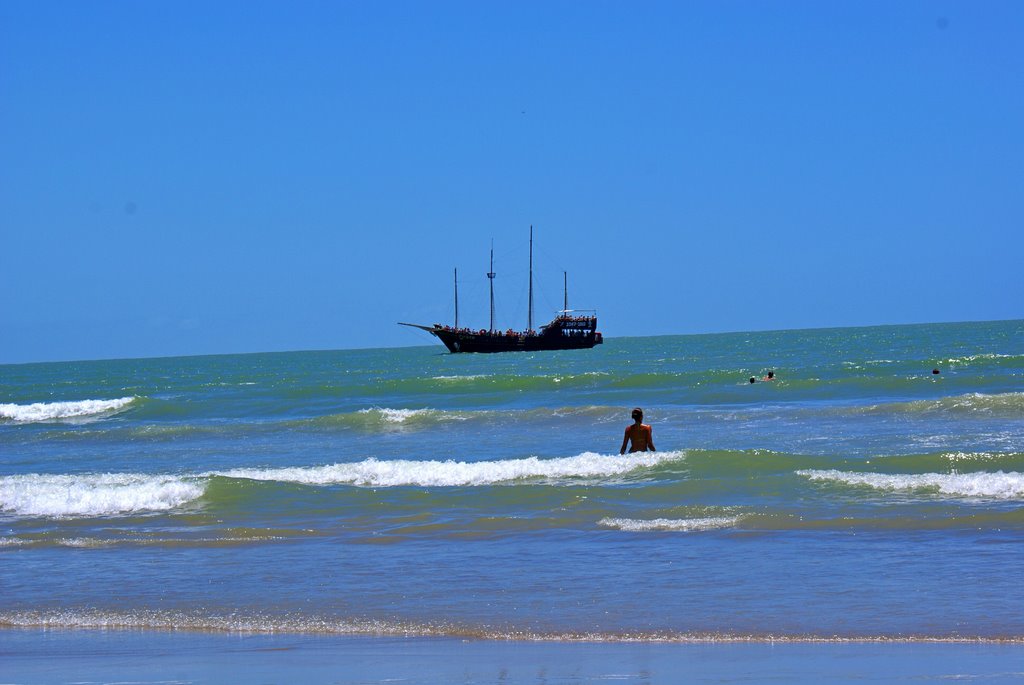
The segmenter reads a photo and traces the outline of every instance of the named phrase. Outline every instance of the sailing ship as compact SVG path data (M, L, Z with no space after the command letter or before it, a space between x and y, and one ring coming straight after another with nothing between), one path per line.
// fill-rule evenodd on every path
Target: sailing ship
M493 246L491 250L490 270L487 274L490 284L490 329L473 330L459 326L458 307L458 275L455 269L455 321L453 327L436 323L432 326L399 322L399 324L421 329L437 337L451 353L489 353L519 351L534 351L588 349L603 343L603 336L597 329L597 316L595 310L572 310L568 309L567 284L567 274L563 272L564 295L563 307L549 323L537 330L533 329L533 230L531 225L530 239L528 321L525 331L499 331L494 329L494 287Z

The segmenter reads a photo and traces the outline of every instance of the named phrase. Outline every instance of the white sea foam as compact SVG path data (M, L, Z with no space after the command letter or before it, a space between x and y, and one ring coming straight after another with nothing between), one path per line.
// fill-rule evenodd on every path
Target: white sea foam
M851 485L866 486L881 490L900 491L910 491L924 489L936 490L943 495L966 497L980 497L1011 500L1024 498L1024 474L1013 472L980 472L961 474L944 474L936 473L914 474L891 474L846 472L835 470L802 470L795 473L815 481L831 481Z
M469 486L494 484L534 478L546 478L551 479L609 477L681 458L682 452L639 453L626 456L610 456L587 452L573 457L548 459L530 458L475 462L394 460L381 462L373 458L354 463L344 463L315 467L302 467L275 469L235 469L214 474L228 477L267 481L293 482L312 485L345 484L376 487L407 486Z
M379 410L382 417L386 422L395 423L403 423L418 416L426 415L429 411L425 409L399 409L383 408Z
M212 546L239 545L286 540L285 536L271 535L229 535L225 536L191 537L182 536L178 537L133 536L104 538L88 537L60 538L38 537L24 539L20 538L0 538L0 550L4 547L58 547L94 549L121 546L161 547L172 546Z
M1018 418L1024 415L1024 392L1010 392L993 394L971 393L932 399L885 403L851 407L838 409L840 413L871 414L906 413L913 415L920 415L948 413L963 416L975 416L980 418L997 417ZM919 442L927 442L924 438L919 438Z
M32 474L0 477L0 511L21 516L65 518L142 513L172 510L202 497L212 476L318 485L345 484L374 487L411 486L475 486L542 478L552 479L609 477L681 458L682 452L660 452L626 456L610 456L586 453L573 457L550 459L529 458L479 462L378 460L372 458L360 462L311 467L271 469L237 469L186 476L124 473L68 475Z
M681 519L672 519L662 518L646 520L641 519L615 518L606 517L598 521L599 525L631 532L671 531L676 532L696 532L735 527L740 517L712 517Z
M920 400L907 403L907 406L922 409L939 409L974 412L982 414L1001 413L1008 413L1018 416L1024 411L1024 393L1016 392L993 394L973 393L948 397L937 400Z
M945 363L952 365L963 363L968 363L981 360L986 361L1002 359L1010 359L1020 356L1016 355L994 353L984 353L980 354L970 355L959 357L953 357L945 360Z
M429 422L433 420L440 421L462 421L467 420L468 416L461 413L426 408L416 409L400 409L375 407L359 410L359 414L375 417L387 424L404 424L419 421Z
M112 546L113 542L110 540L101 540L93 538L87 538L78 537L74 538L63 538L57 541L58 546L77 548L99 548Z
M391 423L402 423L413 417L423 413L428 410L420 409L401 409L379 408L369 409L360 410L360 413L368 414L371 413L379 413L384 421Z
M997 459L1002 455L986 452L948 452L942 456L955 466L959 463L965 462L966 463L981 461L989 461Z
M455 635L476 637L489 635L445 624L419 624L366 619L348 619L317 616L278 616L270 614L236 612L205 614L190 612L139 609L117 612L69 609L52 611L0 611L0 628L17 627L123 629L135 630L148 629L178 631L182 630L254 633L309 633L410 636ZM489 637L494 639L501 634L495 633Z
M624 632L604 632L583 630L537 631L505 627L471 626L440 621L419 623L391 620L352 618L319 614L276 614L267 612L178 610L131 609L110 611L74 609L0 610L0 628L16 627L53 629L150 630L178 633L182 631L253 634L361 635L377 637L443 637L497 642L587 643L594 644L622 643L632 645L644 643L669 644L794 644L881 645L913 644L936 645L993 645L1001 647L1024 644L1024 638L1016 635L994 637L968 634L940 635L893 635L889 634L837 635L832 632L798 634L707 632L678 632L670 630L628 630ZM1008 672L999 681L1019 681L1020 672ZM610 675L607 680L625 680L625 676Z
M0 404L0 418L22 423L41 422L62 419L93 416L108 415L124 409L136 399L135 397L124 397L119 399L105 400L89 399L91 400L37 403L23 405L15 404Z
M0 477L0 511L26 516L65 517L98 516L140 512L163 511L173 509L202 496L205 490L205 481L166 475L123 474L55 475L29 474Z

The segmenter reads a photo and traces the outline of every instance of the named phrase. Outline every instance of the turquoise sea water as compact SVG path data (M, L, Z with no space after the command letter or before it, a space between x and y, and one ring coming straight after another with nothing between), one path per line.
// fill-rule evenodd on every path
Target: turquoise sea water
M450 356L437 344L408 348L0 366L0 628L75 627L272 631L315 634L605 640L1024 639L1024 321L616 339L590 351ZM659 452L618 456L622 435L633 406L643 406ZM779 380L749 384L772 368Z

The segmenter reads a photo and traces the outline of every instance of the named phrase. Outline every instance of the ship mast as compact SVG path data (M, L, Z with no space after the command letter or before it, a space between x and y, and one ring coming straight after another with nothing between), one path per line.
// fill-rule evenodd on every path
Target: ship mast
M563 270L564 286L564 295L563 312L563 316L567 316L568 311L567 296L567 272Z
M454 283L455 305L455 321L454 328L458 330L458 290L457 267L454 270Z
M493 333L494 329L494 299L493 282L496 275L493 270L493 239L490 252L490 269L487 274L490 284L490 326L489 330Z
M527 331L529 332L533 330L532 322L533 304L532 262L533 230L532 224L530 230L529 268L529 290L528 313L528 324Z

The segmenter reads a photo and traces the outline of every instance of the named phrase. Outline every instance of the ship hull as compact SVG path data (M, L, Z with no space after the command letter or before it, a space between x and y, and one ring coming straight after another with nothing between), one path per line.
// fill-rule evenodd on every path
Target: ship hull
M458 331L434 328L426 330L434 335L453 353L478 353L523 352L580 349L589 349L603 342L601 335L595 332L574 336L558 334L521 335L517 334L509 335L498 333L493 334L476 332Z

